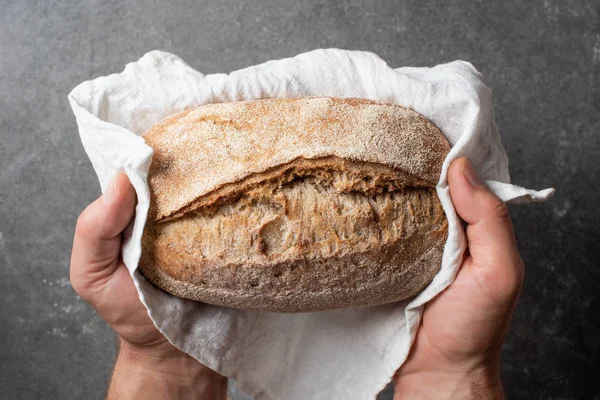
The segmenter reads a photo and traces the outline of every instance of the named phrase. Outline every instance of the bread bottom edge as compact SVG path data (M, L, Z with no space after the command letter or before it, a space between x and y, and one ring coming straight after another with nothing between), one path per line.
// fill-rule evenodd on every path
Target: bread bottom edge
M417 295L429 285L441 267L443 248L443 241L407 265L403 265L396 274L393 266L389 266L379 279L375 279L353 288L345 287L325 286L319 290L308 290L299 286L296 290L274 291L270 293L257 293L247 288L228 289L207 287L176 279L169 275L143 252L139 265L140 273L155 286L177 297L232 308L266 312L289 313L314 312L366 306L374 306L398 302Z

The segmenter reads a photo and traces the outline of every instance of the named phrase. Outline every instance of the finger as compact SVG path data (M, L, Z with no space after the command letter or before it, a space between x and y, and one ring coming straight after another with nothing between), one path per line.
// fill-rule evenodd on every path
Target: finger
M90 284L113 273L119 259L121 243L121 233L126 228L132 217L135 209L136 197L134 189L125 174L119 173L115 177L104 194L85 209L78 219L75 232L71 262L71 279L74 284Z
M508 208L504 202L488 189L486 185L480 180L468 159L461 158L454 161L450 167L448 177L451 199L459 216L468 224L466 231L471 264L477 267L487 267L492 279L499 285L506 285L508 290L519 285L522 278L522 264L515 241L513 229Z

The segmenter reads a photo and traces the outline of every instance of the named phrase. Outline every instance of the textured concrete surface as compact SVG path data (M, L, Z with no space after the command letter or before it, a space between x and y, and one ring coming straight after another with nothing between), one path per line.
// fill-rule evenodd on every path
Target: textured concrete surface
M321 47L373 50L393 66L425 66L457 59L470 60L483 72L495 95L497 120L511 163L511 172L515 183L538 188L556 186L558 195L546 204L513 207L513 216L519 245L527 267L526 282L503 357L503 375L509 399L591 399L600 396L598 381L599 335L600 252L596 242L600 234L599 149L600 61L600 2L591 0L399 1L334 1L316 0L138 2L59 1L0 0L0 303L0 398L21 399L102 398L115 354L114 336L100 318L72 292L68 279L68 265L74 223L79 212L99 194L99 186L77 136L76 125L67 102L67 93L81 81L118 71L150 49L173 51L202 72L223 72ZM380 398L391 398L389 389Z

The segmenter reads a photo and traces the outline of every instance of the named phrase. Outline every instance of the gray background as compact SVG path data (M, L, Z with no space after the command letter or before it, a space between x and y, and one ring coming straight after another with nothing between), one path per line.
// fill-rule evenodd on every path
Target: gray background
M322 47L372 50L393 66L427 66L460 58L473 62L493 89L498 123L511 164L511 173L515 183L534 188L556 187L557 195L547 203L512 208L517 237L527 267L526 282L503 357L503 378L510 399L600 399L598 387L600 252L596 246L600 220L598 183L600 78L600 3L596 1L533 0L489 1L456 0L354 1L225 1L145 2L127 0L111 6L95 0L0 1L0 337L0 398L102 398L115 355L115 341L110 329L73 293L68 280L68 267L74 224L78 213L99 194L99 186L79 140L66 95L81 81L122 70L125 64L156 48L173 52L204 73L224 72ZM382 398L392 398L388 389Z

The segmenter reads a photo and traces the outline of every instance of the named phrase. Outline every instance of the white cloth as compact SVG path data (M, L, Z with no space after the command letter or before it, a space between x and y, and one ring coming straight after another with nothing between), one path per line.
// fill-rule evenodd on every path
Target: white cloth
M69 99L76 117L82 142L97 174L103 191L116 172L125 171L139 196L135 220L127 230L123 250L124 261L132 275L141 299L159 330L176 346L211 368L236 380L240 388L257 399L372 399L388 382L407 356L421 317L422 306L452 282L465 248L465 237L449 197L446 175L450 162L460 156L469 156L479 173L504 201L544 200L552 194L552 189L537 192L510 185L507 158L495 125L491 93L482 81L482 77L470 63L458 61L429 68L391 68L373 53L329 49L312 51L293 58L273 61L227 74L202 75L173 54L157 51L146 54L137 62L127 65L124 72L82 83L70 93ZM149 203L147 177L152 151L140 137L150 126L164 117L184 109L209 103L264 98L303 97L308 96L358 97L394 103L408 107L427 117L441 129L453 147L445 162L438 188L438 193L449 221L449 235L440 272L425 291L410 301L382 306L303 314L280 314L243 311L219 307L176 298L154 287L136 270L141 250L141 238Z

